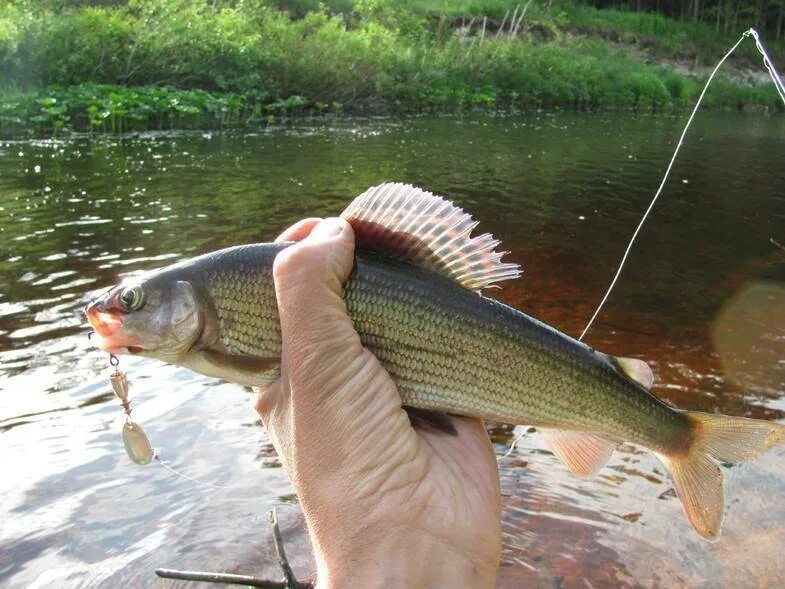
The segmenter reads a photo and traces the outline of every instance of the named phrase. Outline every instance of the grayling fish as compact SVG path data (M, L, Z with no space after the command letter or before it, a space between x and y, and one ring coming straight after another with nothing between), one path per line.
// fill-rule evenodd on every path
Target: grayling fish
M645 361L608 356L517 310L479 294L487 286L519 275L518 265L503 262L491 235L470 236L476 225L470 216L444 199L408 185L386 184L372 188L352 202L343 214L356 232L356 267L343 289L347 308L364 345L376 355L397 384L403 405L414 409L413 418L450 431L449 414L483 417L506 423L534 425L546 436L555 454L576 474L589 477L603 466L620 440L649 447L668 469L690 522L703 537L712 538L719 534L724 506L722 474L717 462L746 462L785 440L785 426L772 422L678 410L660 401L649 392L653 377ZM204 374L247 385L263 385L279 375L281 339L271 266L277 253L292 244L270 243L238 246L214 252L155 271L115 287L87 306L86 315L98 334L97 345L105 351L147 356L185 366Z

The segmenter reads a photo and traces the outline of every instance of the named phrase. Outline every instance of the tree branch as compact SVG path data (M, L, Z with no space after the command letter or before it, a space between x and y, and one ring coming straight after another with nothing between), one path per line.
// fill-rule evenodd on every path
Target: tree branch
M277 514L277 510L274 506L273 509L267 513L267 517L272 529L274 544L279 566L281 567L287 585L292 589L299 589L300 585L296 579L286 556L278 524Z
M155 570L156 575L162 578L229 584L235 584L268 589L287 589L289 586L286 581L274 581L261 579L251 576L235 574L192 571L185 571L161 568Z
M309 582L301 582L297 581L286 556L278 523L276 507L266 514L272 529L274 545L278 563L282 570L284 577L283 581L268 580L246 575L195 571L184 571L172 569L155 569L156 575L162 578L229 584L235 584L268 589L313 589L313 584Z

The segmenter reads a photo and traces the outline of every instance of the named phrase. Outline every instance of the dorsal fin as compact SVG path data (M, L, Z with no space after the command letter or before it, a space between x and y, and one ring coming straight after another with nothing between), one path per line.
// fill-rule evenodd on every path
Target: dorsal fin
M478 224L470 215L443 198L410 185L399 183L386 183L371 188L356 198L341 215L353 226L357 247L373 250L435 270L453 279L468 288L478 291L500 281L518 277L522 271L517 264L500 262L505 252L496 252L495 248L500 242L487 233L472 238L470 234Z

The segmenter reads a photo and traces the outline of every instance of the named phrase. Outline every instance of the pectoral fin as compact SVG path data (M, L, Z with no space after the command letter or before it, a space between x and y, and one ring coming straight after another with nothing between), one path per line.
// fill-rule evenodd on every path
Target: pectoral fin
M195 371L205 375L224 379L247 386L264 386L272 382L280 376L280 359L269 359L250 356L234 355L214 350L206 349L190 355L181 360L181 364Z
M549 444L554 454L576 475L585 478L591 477L605 465L616 446L615 442L599 435L590 433L538 428Z

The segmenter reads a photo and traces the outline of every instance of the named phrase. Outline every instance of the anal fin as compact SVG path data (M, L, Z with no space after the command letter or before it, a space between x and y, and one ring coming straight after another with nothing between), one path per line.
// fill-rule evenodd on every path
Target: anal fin
M457 437L458 433L452 420L448 414L440 412L405 406L403 407L407 412L412 426L417 429L428 428Z
M576 475L585 478L593 476L606 464L616 446L616 442L597 434L542 428L538 428L539 432L543 434L554 454Z

